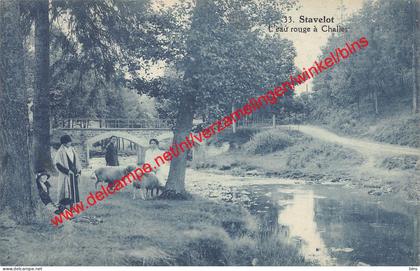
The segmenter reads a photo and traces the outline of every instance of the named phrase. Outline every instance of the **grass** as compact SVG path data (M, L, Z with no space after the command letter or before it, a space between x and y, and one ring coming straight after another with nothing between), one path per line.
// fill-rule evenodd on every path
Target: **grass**
M336 144L324 142L298 132L292 133L278 130L266 131L255 134L250 141L227 153L222 155L206 157L205 163L192 163L193 168L212 168L227 171L231 174L245 176L248 172L253 174L257 172L264 175L295 179L313 182L333 183L346 183L369 191L373 189L377 190L374 194L395 193L404 200L420 200L420 189L418 181L418 158L410 156L393 156L385 157L378 153L376 157L365 157L355 151ZM264 149L266 153L260 156L250 155L248 154L258 152L259 148Z
M236 133L232 133L234 132L230 129L227 129L223 131L223 132L216 135L216 137L211 139L210 142L215 142L213 143L217 146L221 146L223 143L227 142L232 146L238 146L243 144L249 141L253 135L260 131L256 128L241 128L243 129L238 129Z
M409 155L404 155L406 156L399 156L387 157L380 162L382 163L377 163L377 166L387 169L391 170L394 169L408 170L415 169L417 161L418 161L418 157Z
M304 135L296 131L284 131L278 130L265 131L255 135L251 140L240 147L240 149L220 156L208 157L204 167L221 169L228 168L230 169L239 168L239 172L245 173L245 171L256 169L265 173L281 175L285 177L294 177L291 175L299 175L296 177L302 177L303 172L307 175L333 175L337 173L337 168L344 168L347 170L359 166L363 163L363 158L356 152L334 144L328 144ZM268 150L266 155L256 157L246 154L263 149ZM269 153L272 148L273 152Z
M129 191L125 190L87 210L83 215L100 217L104 222L97 225L84 223L66 222L62 228L54 228L49 222L51 215L40 205L34 223L29 226L17 225L3 213L0 219L0 265L39 265L44 266L57 265L61 266L70 265L108 266L119 265L251 265L253 261L261 265L301 265L306 264L295 248L279 240L269 245L259 238L257 222L245 209L237 205L220 203L199 198L183 201L149 200L132 200ZM81 190L85 196L93 189L93 184L85 177L81 183ZM233 234L229 229L235 224L237 234Z
M386 143L416 147L420 147L420 114L413 115L413 114L405 109L398 108L398 109L389 111L393 114L387 114L376 117L371 115L362 115L355 109L344 109L337 111L323 112L324 116L318 116L316 121L313 122L329 128L335 132L342 135L350 135L356 137L367 138Z
M366 135L378 141L383 142L394 144L405 145L413 147L420 147L420 115L404 115L397 118L386 119L382 120L375 125L370 128Z
M291 132L275 130L268 130L253 135L249 141L245 143L242 147L247 153L252 154L263 154L270 153L284 149L294 144L296 140L293 136L295 133Z

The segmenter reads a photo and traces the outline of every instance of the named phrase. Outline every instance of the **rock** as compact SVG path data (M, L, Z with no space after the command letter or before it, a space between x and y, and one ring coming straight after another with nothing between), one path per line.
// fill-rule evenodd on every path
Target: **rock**
M248 170L250 171L246 171L246 175L251 176L255 176L259 175L259 172L256 170Z
M220 170L230 170L231 168L231 166L229 165L222 165L224 166L220 166L219 169Z
M353 251L353 249L351 248L339 248L331 247L331 251L334 252L342 252L349 253Z
M211 198L215 198L219 197L219 194L217 194L213 192L209 192L208 197Z
M368 193L369 195L380 196L382 195L382 192L380 191L375 190L372 190L368 191Z
M244 202L249 202L252 200L248 197L250 196L244 195L243 194L240 198L241 201Z
M387 186L383 188L383 192L386 193L392 193L393 192L393 188L391 186Z

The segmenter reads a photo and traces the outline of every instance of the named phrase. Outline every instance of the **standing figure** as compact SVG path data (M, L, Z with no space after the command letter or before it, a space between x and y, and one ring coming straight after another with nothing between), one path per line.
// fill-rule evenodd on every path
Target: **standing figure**
M81 172L81 167L79 159L75 151L72 146L72 141L70 135L65 135L60 138L61 145L56 154L54 162L59 172L58 181L58 200L59 208L63 210L69 206L70 207L80 201L78 185L79 185L79 179Z
M159 147L159 141L154 138L149 140L149 148L146 150L145 155L145 163L148 163L153 164L154 161L157 156L161 156L162 155L162 151ZM168 175L170 162L169 164L168 162L164 164L157 167L152 171L156 176L159 182L159 185L162 186L166 183L166 179Z
M116 136L112 136L110 141L106 147L106 155L105 153L106 166L119 166L118 156L118 152L116 144L117 140L117 138Z

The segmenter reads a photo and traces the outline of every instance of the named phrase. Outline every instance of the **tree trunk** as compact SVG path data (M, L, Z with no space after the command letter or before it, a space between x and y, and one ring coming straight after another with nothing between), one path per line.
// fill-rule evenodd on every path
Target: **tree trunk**
M413 113L415 114L419 112L419 99L420 85L419 81L420 73L420 65L418 45L418 39L420 39L420 31L419 20L420 6L417 0L413 1L414 5L414 18L413 31L414 29L413 36L413 54L412 59L413 81Z
M50 148L50 108L49 73L49 21L48 12L49 4L48 0L37 0L35 4L36 11L35 26L35 68L36 66L35 77L34 104L34 112L33 116L34 120L33 151L34 166L36 171L43 169L54 170Z
M232 132L235 133L236 133L236 129L237 125L236 127L236 122L233 122L232 127ZM235 103L232 103L232 113L236 112L235 111Z
M165 187L165 190L161 197L165 198L176 199L186 199L188 196L185 190L185 177L187 158L188 151L184 151L186 152L180 153L178 157L174 157L171 161L169 173L168 180ZM180 143L186 139L192 129L194 113L194 99L190 94L186 94L181 100L185 102L181 105L178 111L174 133L173 144Z
M374 97L374 105L375 115L378 115L379 114L378 103L378 91L375 87L373 95Z
M29 152L28 136L29 128L29 120L27 104L28 99L24 85L23 47L21 31L19 23L20 16L19 1L11 0L1 0L0 5L0 107L0 121L1 125L0 134L0 211L10 210L13 218L19 223L29 223L32 219L34 207L33 196L32 192L33 178L31 171Z

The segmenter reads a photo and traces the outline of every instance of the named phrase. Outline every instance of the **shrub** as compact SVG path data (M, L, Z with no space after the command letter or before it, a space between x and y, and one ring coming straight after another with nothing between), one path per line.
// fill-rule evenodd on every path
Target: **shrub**
M236 240L233 243L231 253L229 256L229 261L230 265L235 265L248 266L252 265L265 266L294 266L313 265L316 264L305 260L305 258L301 255L296 247L286 243L286 242L279 239L278 237L272 236L266 239L254 239L246 236Z
M276 129L277 130L269 130L256 134L252 137L250 141L243 145L243 149L245 149L248 153L255 154L264 154L273 152L284 149L294 144L295 140L289 133L281 131Z
M388 169L400 169L405 170L410 169L414 169L416 165L416 163L418 159L416 156L399 156L395 157L388 157L384 159L380 165L382 167Z
M231 129L227 129L217 135L217 140L215 137L215 143L217 146L221 146L224 142L228 142L231 146L234 145L241 145L249 141L253 135L257 133L259 131L258 129L248 128L240 128L242 129L237 129L236 133L233 133Z
M386 120L376 125L374 131L371 133L374 139L379 141L393 144L406 145L414 147L420 147L420 132L419 126L420 118L417 114L417 116L402 116L399 118Z
M185 248L178 257L178 263L181 265L194 265L198 266L209 265L215 266L228 265L227 257L231 240L226 232L219 228L213 227L206 227L208 228L197 230L193 230L184 233L188 239L184 247Z

